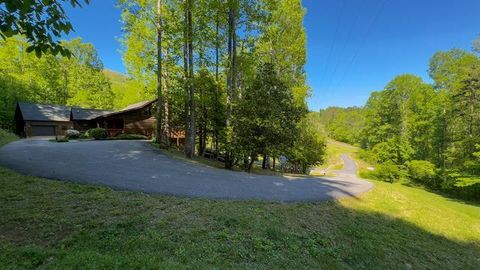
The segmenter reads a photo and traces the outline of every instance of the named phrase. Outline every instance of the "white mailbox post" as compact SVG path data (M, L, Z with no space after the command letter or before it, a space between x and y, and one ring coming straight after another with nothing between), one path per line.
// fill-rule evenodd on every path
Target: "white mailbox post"
M279 158L281 168L281 172L283 176L285 166L288 160L287 157L286 157L282 155Z

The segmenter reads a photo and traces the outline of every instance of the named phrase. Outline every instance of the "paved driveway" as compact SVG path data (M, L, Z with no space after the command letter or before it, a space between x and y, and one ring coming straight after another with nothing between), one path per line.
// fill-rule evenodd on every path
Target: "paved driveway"
M326 178L291 178L276 176L264 176L224 170L184 162L167 156L150 146L147 142L137 141L89 141L62 143L55 143L43 140L21 140L9 144L0 149L0 165L10 168L25 174L82 183L105 185L117 189L193 197L202 197L216 199L257 200L290 202L297 201L318 201L351 196L367 191L373 187L372 183L356 178L355 173L355 163L346 156L342 156L346 163L346 170L340 172L338 177Z

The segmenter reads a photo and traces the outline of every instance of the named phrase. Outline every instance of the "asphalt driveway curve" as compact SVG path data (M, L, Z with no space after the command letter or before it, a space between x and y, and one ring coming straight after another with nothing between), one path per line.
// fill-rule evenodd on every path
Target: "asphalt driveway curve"
M356 168L355 163L346 155L341 156L345 162L345 169L339 172L338 177L324 177L320 178L304 177L293 178L277 176L265 176L225 170L185 162L165 155L144 141L83 141L63 143L56 143L43 140L21 140L8 144L0 149L0 166L4 166L24 174L37 176L52 179L63 180L80 183L103 185L119 190L127 190L170 195L216 199L243 200L256 200L280 202L306 202L336 199L348 196L354 196L369 190L374 186L369 182L357 178L355 174Z

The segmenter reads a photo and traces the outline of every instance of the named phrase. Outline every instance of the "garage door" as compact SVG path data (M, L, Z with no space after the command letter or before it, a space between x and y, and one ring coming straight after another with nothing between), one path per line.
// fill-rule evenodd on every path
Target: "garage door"
M32 126L32 136L55 136L55 126Z

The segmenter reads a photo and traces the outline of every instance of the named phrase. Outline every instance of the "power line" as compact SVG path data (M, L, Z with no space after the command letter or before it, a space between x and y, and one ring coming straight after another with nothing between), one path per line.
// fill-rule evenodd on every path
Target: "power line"
M347 66L347 68L344 73L342 77L342 78L337 85L337 86L342 84L346 77L346 76L352 67L359 53L363 48L369 35L370 35L374 25L379 18L386 5L389 0L382 0L382 2L376 14L367 29L366 33L363 37L363 39L352 57L351 60Z
M340 64L340 61L343 56L344 52L350 41L353 30L358 21L360 17L361 12L359 11L362 9L363 5L366 2L362 1L359 6L358 11L354 20L350 27L346 38L343 46L340 52L339 57L335 64L332 75L331 75L327 89L327 92L329 92L331 88L333 80L337 72L338 68Z
M334 36L331 44L325 65L324 72L321 73L321 77L325 77L324 73L325 74L326 74L329 66L330 61L333 51L334 45L336 42L340 25L342 21L343 16L346 5L346 0L343 0L342 5L340 10L340 14L337 18L336 27L334 32Z

